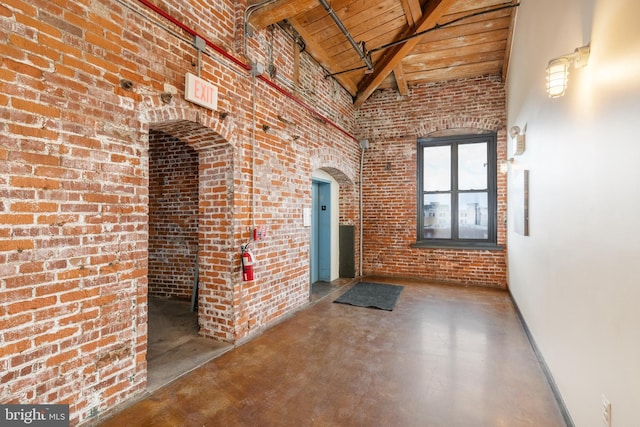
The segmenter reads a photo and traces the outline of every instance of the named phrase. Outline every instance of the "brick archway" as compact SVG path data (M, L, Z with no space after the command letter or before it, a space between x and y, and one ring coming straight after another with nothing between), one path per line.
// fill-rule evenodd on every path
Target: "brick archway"
M357 163L351 162L345 158L344 153L332 148L323 147L316 149L310 151L310 161L311 171L321 169L332 175L342 186L353 186L357 179L358 174Z
M450 117L440 120L430 121L422 123L415 128L415 137L431 137L452 135L461 134L468 134L492 132L497 132L505 127L502 121L496 118L486 118L470 116L461 116L457 117Z
M172 115L171 120L149 123L149 139L162 138L177 140L194 150L197 156L197 168L194 179L197 179L197 247L194 259L197 259L198 279L198 320L201 335L224 341L233 341L233 331L228 322L233 313L232 252L233 232L231 199L230 194L233 190L233 148L229 140L217 130L228 131L215 120L210 122L220 129L216 130L183 118L189 115L187 110L182 113Z
M321 149L315 150L311 153L310 162L312 171L320 170L330 175L339 184L339 213L338 224L341 226L353 226L354 237L354 262L356 266L359 264L355 260L358 260L360 256L360 220L359 201L360 193L358 184L359 180L359 170L357 170L357 163L347 162L343 155L332 149ZM356 267L356 277L360 274L357 267Z
M338 182L340 190L339 211L340 209L340 225L352 225L356 223L358 218L359 213L357 208L359 201L359 190L356 184L359 171L355 170L355 165L345 160L344 155L342 155L336 150L324 148L315 150L311 153L310 162L312 171L321 170L329 174Z

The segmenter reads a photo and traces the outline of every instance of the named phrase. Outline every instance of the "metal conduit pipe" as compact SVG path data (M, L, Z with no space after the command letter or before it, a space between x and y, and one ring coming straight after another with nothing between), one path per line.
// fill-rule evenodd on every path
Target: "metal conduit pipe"
M278 0L264 0L262 2L248 6L245 11L244 29L243 46L243 52L246 58L247 54L247 36L252 35L253 30L249 24L249 21L252 14L259 9L277 1Z
M336 24L343 33L354 49L358 54L362 60L367 66L369 70L373 70L373 65L371 60L367 54L363 50L360 46L354 39L344 25L338 16L337 16L327 0L319 0Z

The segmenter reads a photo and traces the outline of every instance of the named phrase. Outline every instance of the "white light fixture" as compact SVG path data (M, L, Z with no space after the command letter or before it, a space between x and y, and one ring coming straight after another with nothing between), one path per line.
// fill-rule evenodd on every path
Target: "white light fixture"
M546 71L546 89L549 97L556 98L564 95L566 91L568 83L569 69L572 64L574 68L580 68L587 65L590 52L590 44L582 47L576 48L574 52L551 60L548 64Z
M546 85L547 92L550 98L556 98L564 95L566 91L568 81L569 69L569 60L565 58L557 58L549 62L547 69L547 87Z
M515 140L514 155L520 155L524 153L526 146L525 139L525 135L521 131L520 127L516 125L511 127L509 133L510 137Z
M514 124L509 130L509 134L510 138L515 140L515 145L513 155L516 156L523 154L525 150L525 136L520 127ZM509 165L514 163L515 160L514 157L509 157L511 158L500 160L499 163L499 172L502 174L506 174L509 169ZM525 127L526 130L526 124Z
M509 134L512 139L517 137L520 134L521 130L519 126L515 125L513 126L512 126L509 132Z

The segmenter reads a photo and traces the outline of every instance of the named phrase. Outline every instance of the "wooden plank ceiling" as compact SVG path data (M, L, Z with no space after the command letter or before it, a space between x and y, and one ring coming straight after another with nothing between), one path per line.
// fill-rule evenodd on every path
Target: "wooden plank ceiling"
M281 25L301 37L305 50L311 55L353 96L355 105L359 106L378 88L394 88L404 95L409 95L411 86L422 83L495 74L506 75L513 21L518 0L252 0L247 11L248 24L256 31L275 24ZM335 15L356 43L371 60L374 69L369 68L330 14Z

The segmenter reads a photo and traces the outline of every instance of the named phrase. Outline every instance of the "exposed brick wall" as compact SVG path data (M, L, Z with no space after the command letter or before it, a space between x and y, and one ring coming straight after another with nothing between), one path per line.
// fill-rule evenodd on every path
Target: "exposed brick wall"
M196 55L188 34L132 0L126 3L144 14L140 15L114 0L92 2L11 0L0 6L0 218L0 401L15 403L70 403L73 425L86 421L143 390L146 379L147 311L148 279L154 279L152 230L154 213L150 193L158 189L151 143L160 134L171 135L195 151L186 150L191 165L198 163L199 321L202 335L233 342L252 334L304 305L309 300L309 228L302 227L302 209L311 207L311 175L316 168L329 172L340 184L340 223L358 225L359 148L357 142L215 53L202 56L202 76L219 87L219 113L206 110L183 101L184 73L195 72ZM504 271L504 254L408 249L415 232L415 138L435 131L462 126L499 130L500 151L504 146L504 92L497 77L430 86L414 90L415 101L405 102L389 92L378 92L360 113L358 135L371 139L372 149L365 155L365 272L421 276L446 280L499 284ZM272 56L276 82L349 132L356 133L351 97L305 55L300 56L300 84L294 84L293 41L278 27L260 32L246 40L247 58L267 65ZM241 58L246 54L242 32L245 1L205 3L193 0L156 3L209 39ZM255 282L241 282L239 246L250 239L252 225L266 225L267 238L251 245L257 258ZM160 98L163 92L175 93L167 104ZM134 82L131 90L121 87L122 79ZM193 222L183 229L193 240ZM416 258L421 268L408 273ZM503 182L499 202L504 213ZM179 38L157 25L169 27Z
M422 85L411 89L411 97L402 97L392 90L378 91L357 111L358 134L370 139L370 148L365 155L363 182L364 211L363 274L392 275L429 279L448 282L499 287L507 287L506 265L506 176L498 174L498 243L505 246L503 251L412 248L416 240L417 190L416 184L417 162L416 152L417 138L458 129L496 131L498 136L498 159L506 159L505 104L505 91L499 75Z
M146 379L147 313L149 242L149 192L154 190L149 173L149 138L162 132L173 135L195 150L198 160L198 237L200 273L199 322L203 335L235 342L305 305L309 294L308 249L310 230L302 225L302 208L311 207L311 175L314 168L327 168L347 190L340 206L354 206L359 156L358 143L317 118L260 81L255 82L243 69L214 54L202 56L202 76L219 86L219 114L188 103L182 98L185 72L195 72L196 54L189 35L136 2L125 0L137 13L115 0L92 2L11 0L0 5L0 339L0 401L11 403L70 403L72 426L86 421L144 390ZM347 130L353 131L353 109L349 95L324 75L315 63L302 54L299 86L293 85L293 42L278 27L272 33L266 30L247 40L247 56L267 64L268 46L272 43L277 82ZM240 23L246 3L229 1L211 3L193 2L156 2L159 6L237 56L245 56ZM249 240L252 225L267 225L267 238L253 245L257 261L255 282L241 282L239 245ZM355 210L345 208L340 221L356 223ZM165 104L160 94L174 92L174 99ZM121 80L131 80L133 88L121 87ZM256 121L253 125L252 99L255 103ZM170 28L179 38L156 24Z
M149 139L149 248L148 291L150 296L170 297L187 299L191 297L195 277L198 252L198 219L199 205L198 188L199 184L198 169L199 165L197 152L183 141L172 136L157 132L151 132Z

